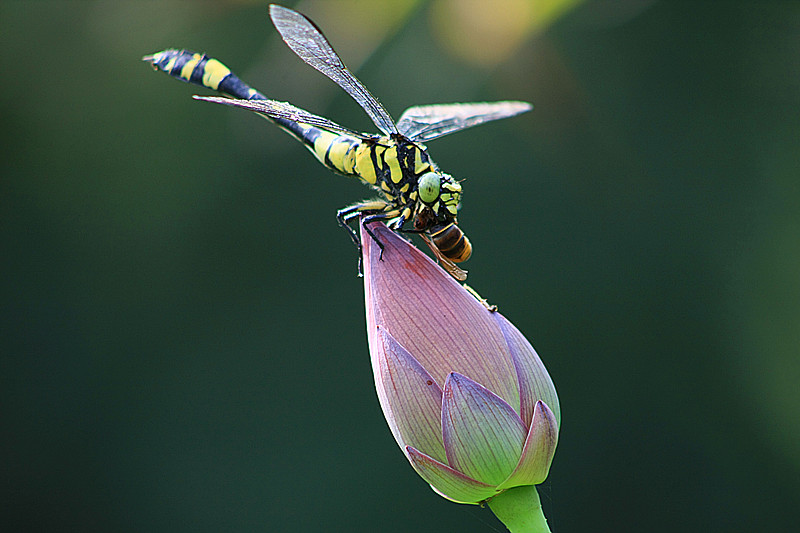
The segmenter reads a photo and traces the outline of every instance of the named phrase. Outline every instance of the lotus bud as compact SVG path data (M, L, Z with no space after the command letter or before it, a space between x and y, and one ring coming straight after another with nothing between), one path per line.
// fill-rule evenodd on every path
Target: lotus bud
M560 408L554 385L537 353L517 328L498 312L494 313L424 254L381 223L372 223L370 228L383 246L382 260L379 245L362 229L367 329L374 379L379 401L393 436L414 469L439 495L456 502L474 504L492 500L510 489L541 484L548 475L558 439Z

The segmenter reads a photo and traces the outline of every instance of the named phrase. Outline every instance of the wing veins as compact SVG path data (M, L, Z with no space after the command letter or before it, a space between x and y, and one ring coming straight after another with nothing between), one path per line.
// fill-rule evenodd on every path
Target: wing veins
M306 124L323 129L359 138L367 138L368 136L340 125L324 117L319 116L285 102L267 99L249 100L236 99L223 97L207 97L194 95L194 99L247 109L274 119L281 119L293 122Z
M424 142L445 135L492 121L514 116L532 109L530 103L515 101L503 101L499 102L485 102L438 104L411 107L405 111L398 122L398 130L403 135L414 141Z
M332 80L344 90L361 106L381 132L387 135L397 133L398 129L388 112L358 79L349 71L328 41L312 21L303 15L287 8L272 4L270 8L270 15L276 28L287 45L305 62Z

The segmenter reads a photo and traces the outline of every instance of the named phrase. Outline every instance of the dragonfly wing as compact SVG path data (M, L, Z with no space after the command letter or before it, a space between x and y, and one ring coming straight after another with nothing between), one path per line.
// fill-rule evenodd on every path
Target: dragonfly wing
M397 133L397 128L391 116L361 82L352 75L327 40L313 22L301 14L287 8L272 4L270 8L270 15L274 25L288 46L305 62L332 80L348 93L366 112L380 131L387 135Z
M404 112L397 124L399 132L403 135L414 141L424 142L451 133L492 121L510 117L530 110L534 107L529 103L517 101L502 101L500 102L486 102L439 104L411 107Z
M274 119L281 119L293 122L306 124L330 131L365 139L365 135L346 128L326 118L311 113L288 103L272 100L248 100L219 97L212 97L194 96L195 99L247 109Z

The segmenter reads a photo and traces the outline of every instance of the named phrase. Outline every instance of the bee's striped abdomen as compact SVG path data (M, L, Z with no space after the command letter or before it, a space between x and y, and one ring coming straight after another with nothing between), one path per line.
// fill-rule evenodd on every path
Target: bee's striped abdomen
M472 253L472 247L469 240L455 223L451 223L444 225L435 225L431 227L429 233L435 245L443 255L455 263L462 262L468 259Z

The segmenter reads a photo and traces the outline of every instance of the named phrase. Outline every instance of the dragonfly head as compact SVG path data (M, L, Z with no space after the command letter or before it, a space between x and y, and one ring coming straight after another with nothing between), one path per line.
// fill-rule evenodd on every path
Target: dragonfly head
M444 173L431 171L422 174L418 179L417 187L419 200L427 207L431 209L437 219L444 220L455 220L461 199L462 190L460 184L449 175Z

